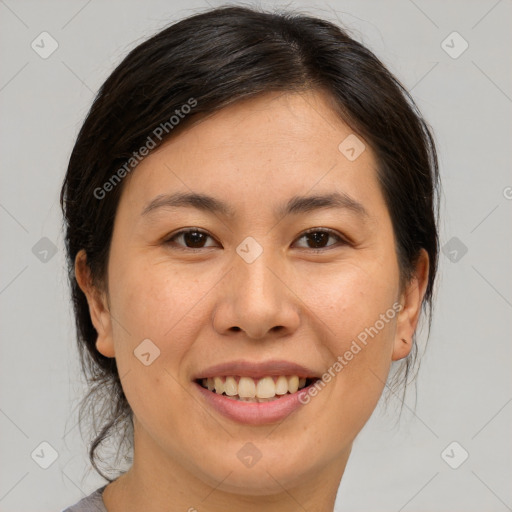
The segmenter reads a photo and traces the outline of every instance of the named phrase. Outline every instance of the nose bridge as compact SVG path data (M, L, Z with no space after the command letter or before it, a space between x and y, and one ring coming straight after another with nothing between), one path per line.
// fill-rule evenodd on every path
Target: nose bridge
M247 246L241 243L234 255L232 269L227 276L229 281L223 291L223 295L216 313L215 328L221 332L225 332L236 327L242 330L251 338L259 338L263 337L276 327L283 328L288 332L292 331L299 325L299 316L296 306L293 301L293 295L282 280L277 277L284 273L283 262L278 261L277 255L269 248L257 247L254 241L247 240Z
M237 283L236 294L238 299L237 302L240 306L258 308L262 309L274 310L279 298L282 294L278 282L275 275L276 271L273 267L277 267L279 264L274 256L270 247L263 249L256 246L249 241L240 245L237 249L237 256L235 260L234 272L237 276ZM246 253L242 252L248 248L250 250Z

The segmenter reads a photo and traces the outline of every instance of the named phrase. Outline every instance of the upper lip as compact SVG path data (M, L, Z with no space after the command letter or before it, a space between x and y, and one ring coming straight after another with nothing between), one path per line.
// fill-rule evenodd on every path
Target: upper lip
M197 373L193 380L205 378L227 376L240 376L256 378L261 378L274 375L295 376L306 378L320 378L317 372L305 366L284 360L270 360L262 362L252 362L244 360L236 360L211 366Z

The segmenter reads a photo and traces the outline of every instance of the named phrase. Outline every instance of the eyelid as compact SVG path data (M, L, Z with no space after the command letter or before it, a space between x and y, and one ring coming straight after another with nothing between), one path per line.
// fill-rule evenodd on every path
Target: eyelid
M327 233L332 236L338 239L338 244L333 244L328 246L324 248L302 248L309 251L318 252L323 252L331 248L339 246L339 244L346 245L350 245L351 241L345 236L338 232L338 231L331 228L315 227L316 228L311 228L301 233L297 238L297 241L306 235L311 233L322 232Z
M332 228L313 227L299 234L295 240L299 240L310 233L324 232L338 239L338 243L327 246L323 248L300 248L314 252L323 252L330 249L330 248L339 247L339 245L351 245L352 242L348 238ZM167 236L163 240L163 244L169 244L177 237L190 232L197 232L205 235L213 240L218 244L219 242L208 232L200 228L191 227L189 228L183 228ZM191 248L176 244L176 247L180 250L191 251L196 252L211 248L211 246L199 248Z
M219 243L211 234L204 230L200 228L192 227L187 228L183 228L177 231L170 234L163 239L163 244L171 244L175 238L190 232L197 232L205 235L213 240L218 244ZM176 244L176 248L179 250L191 251L195 252L196 251L200 251L211 248L211 246L207 247L199 248L192 248Z

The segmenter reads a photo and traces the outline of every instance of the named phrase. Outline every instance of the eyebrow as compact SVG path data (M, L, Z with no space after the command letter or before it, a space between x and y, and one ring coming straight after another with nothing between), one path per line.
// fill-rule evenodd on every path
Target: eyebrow
M362 204L345 193L333 192L335 193L304 196L294 196L287 203L276 209L274 213L276 217L283 217L289 215L305 213L319 209L330 209L335 208L342 209L346 209L355 213L362 217L369 217L369 214ZM234 209L226 203L218 199L208 195L200 193L175 193L171 194L161 194L157 196L146 205L141 212L141 216L146 216L155 211L162 208L189 207L216 214L220 214L226 217L234 217L235 213Z

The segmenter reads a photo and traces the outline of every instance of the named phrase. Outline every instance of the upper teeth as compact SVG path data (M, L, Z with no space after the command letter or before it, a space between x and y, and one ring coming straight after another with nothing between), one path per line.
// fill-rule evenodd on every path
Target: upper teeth
M225 394L229 396L238 396L242 398L270 398L288 393L294 393L299 389L304 387L306 383L306 378L300 378L297 376L287 376L272 377L270 376L255 380L249 377L241 377L229 376L227 377L217 377L202 379L203 386L208 388L210 391L214 391L218 394Z

